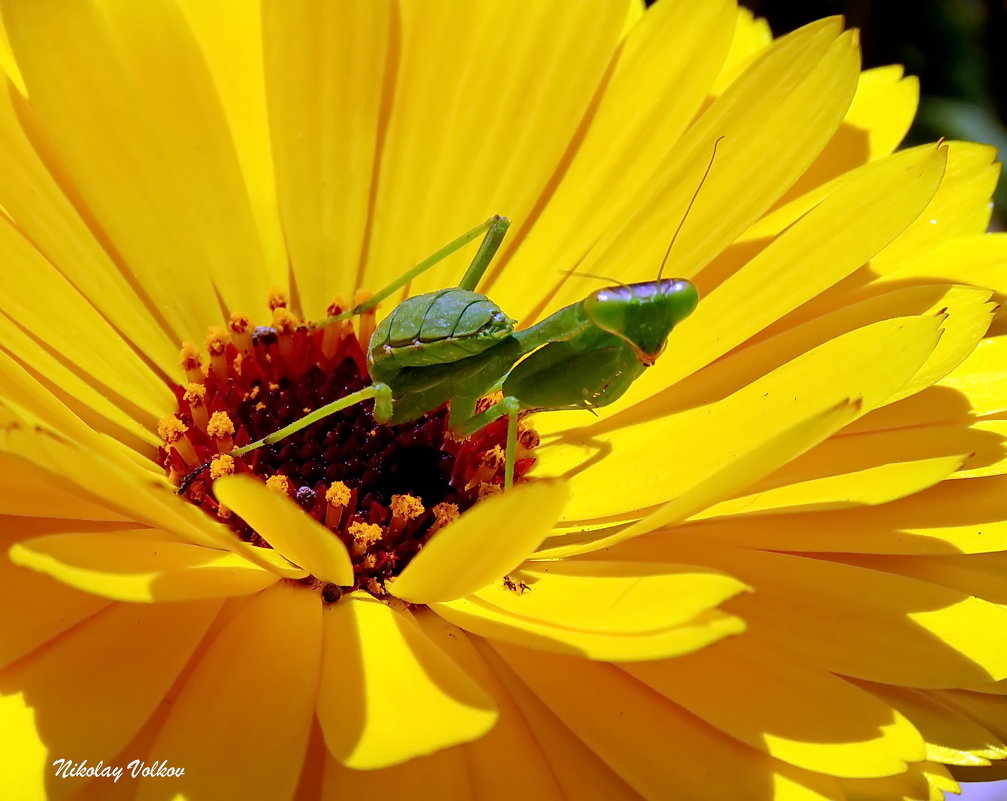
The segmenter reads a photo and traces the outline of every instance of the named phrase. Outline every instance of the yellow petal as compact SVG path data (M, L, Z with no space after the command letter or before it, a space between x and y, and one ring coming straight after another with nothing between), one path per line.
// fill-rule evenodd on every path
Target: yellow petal
M74 369L79 377L82 373L112 398L138 407L139 414L155 418L168 414L175 407L175 401L168 387L132 349L122 337L77 290L6 219L0 222L0 249L5 267L5 279L0 286L0 303L6 315L47 345L45 350L59 362ZM30 356L31 350L18 347L17 356ZM104 408L106 415L116 415Z
M949 142L947 169L940 188L921 215L905 233L870 263L872 271L883 274L925 253L941 242L957 237L985 233L991 214L990 198L999 176L999 165L994 163L997 153L991 146L962 142Z
M725 603L724 610L745 619L748 635L790 652L795 651L806 662L843 675L902 686L929 688L955 687L1007 677L1007 609L960 592L911 578L817 558L731 547L711 548L705 539L689 540L680 532L623 543L610 554L625 559L682 559L702 562L732 574L755 589Z
M328 751L342 764L357 771L386 767L482 736L496 723L497 713L493 700L406 616L375 600L355 595L348 600L327 608L324 615L324 640L322 674L317 710Z
M247 475L235 475L222 478L214 482L214 493L220 501L248 523L278 552L322 581L350 587L354 582L353 566L345 546L334 533L310 517L290 499L266 487L264 483Z
M738 8L730 49L713 88L713 94L720 95L754 59L772 44L773 38L768 22L760 17L756 17L746 8Z
M615 197L605 227L594 232L593 246L577 267L585 271L605 274L616 265L628 271L619 278L652 277L654 267L640 268L641 254L653 254L648 262L656 267L708 164L714 141L722 136L714 164L680 234L667 272L689 278L755 221L808 166L838 126L853 96L859 71L857 45L852 33L839 35L837 19L819 21L778 40L698 118L655 171L643 192ZM549 303L548 311L584 296L583 284L570 276ZM572 249L567 257L575 264L581 252ZM523 316L523 309L507 309L512 316ZM774 157L768 162L759 155L771 151ZM737 186L745 186L745 193L737 193Z
M11 797L56 799L87 781L79 779L55 779L53 761L60 759L109 764L109 759L129 743L167 693L219 609L219 602L152 605L114 604L27 659L0 678L0 723L6 733L8 718L19 719L31 709L36 729L41 733L47 750L26 754L6 737L0 760L6 793L44 781L49 787Z
M446 603L431 604L431 608L439 615L458 626L480 636L555 653L576 655L602 661L630 661L658 659L684 654L707 646L721 639L744 632L744 625L740 619L714 611L703 613L682 625L649 632L624 634L568 628L518 616L480 599L474 597Z
M228 121L241 171L255 217L270 280L281 286L287 281L288 261L279 215L274 167L275 152L272 148L267 112L263 49L264 44L283 38L282 34L272 29L265 35L260 3L249 3L245 0L182 0L180 5L207 62ZM319 37L317 29L312 35L299 38L302 48Z
M639 398L678 381L713 361L794 309L850 275L895 238L919 215L940 185L946 162L945 150L936 148L898 153L869 166L847 182L843 182L821 202L775 238L739 270L706 293L702 278L698 281L702 301L692 315L676 327L669 341L669 352L637 382ZM807 252L818 252L815 270L807 270ZM711 329L719 332L717 336L710 336Z
M911 764L906 773L896 776L877 779L849 779L841 781L842 787L850 801L888 801L894 798L904 799L904 801L945 801L944 791L958 794L961 790L943 765L931 762Z
M139 5L129 0L117 0L99 5L3 2L4 20L32 102L53 140L70 180L103 231L176 331L188 338L202 337L207 326L220 320L220 301L232 309L253 309L263 303L270 286L251 209L223 110L201 52L177 6L167 0L152 0Z
M418 607L413 610L415 621L422 631L464 671L490 693L499 710L499 721L486 735L463 746L473 794L488 801L512 801L514 785L521 786L521 796L529 801L552 801L564 794L542 749L540 730L529 722L511 696L498 674L475 644L475 640L428 609ZM508 754L508 760L501 759L500 754Z
M889 706L854 685L823 670L807 666L748 637L730 638L712 647L678 659L620 666L627 672L716 728L758 750L794 765L833 776L852 777L874 777L903 773L907 763L924 759L924 740L908 720Z
M276 575L232 553L147 535L146 531L123 532L111 534L73 533L69 532L34 538L15 544L10 551L11 560L16 564L43 572L63 583L89 593L116 600L134 602L159 602L219 598L258 592L276 581Z
M484 640L476 638L471 641L505 686L538 738L539 745L557 782L562 786L565 798L581 801L639 801L640 796L633 790L590 748L563 723L514 672L493 648Z
M845 341L845 336L866 336L887 326L898 328L906 318L924 316L936 318L936 324L957 327L959 322L949 323L950 319L960 314L967 320L988 320L988 290L962 286L932 285L899 289L829 309L821 315L802 322L789 316L771 327L758 338L680 382L653 399L637 405L638 411L663 408L669 411L690 408L715 401L771 372L778 367L834 340L839 340L833 347ZM864 398L866 411L882 406L900 395L913 373L896 384L890 381L885 389L878 387ZM920 369L930 363L922 359L913 369ZM937 350L936 344L927 355L928 360ZM901 421L888 427L901 427ZM803 319L805 306L799 310Z
M917 690L865 683L866 689L907 716L920 731L926 742L926 759L946 764L970 766L989 765L989 760L1007 759L1007 748L1001 740L982 726L972 720L955 707L942 702L929 693Z
M471 801L473 793L462 748L453 748L376 771L352 770L341 765L331 757L326 760L321 794L320 798L362 798L386 801Z
M0 188L0 204L28 238L56 268L118 331L126 333L142 352L163 371L174 370L177 364L179 339L169 334L159 312L141 287L109 256L38 154L52 155L53 146L34 109L13 87L0 83L0 168L5 178ZM22 292L36 287L21 287ZM36 295L46 301L45 293Z
M124 522L129 518L101 505L95 498L76 491L74 485L58 474L50 472L30 461L15 454L0 451L0 475L4 476L3 488L0 494L0 514L33 517L47 517L94 521Z
M606 665L494 643L494 647L539 697L630 785L647 798L667 798L671 788L677 797L694 801L720 801L725 798L752 801L823 799L837 799L834 779L793 768L757 752L721 733L611 665ZM654 746L660 743L674 744L672 759L667 750Z
M784 201L795 198L832 179L867 162L891 153L907 133L915 115L919 98L919 81L914 77L903 78L903 67L895 65L866 70L860 74L856 93L841 126L816 160L784 196Z
M495 212L522 221L532 212L579 129L621 39L630 3L624 0L594 4L571 4L562 0L539 0L521 5L520 13L501 14L494 4L468 3L463 14L454 0L411 0L401 3L400 38L395 89L384 138L363 283L380 288L428 254ZM414 292L455 285L471 254L458 254L415 282Z
M712 0L702 3L663 3L654 5L626 38L588 127L558 187L520 245L514 259L503 267L503 258L491 275L491 295L506 309L515 311L539 300L529 296L526 276L534 269L541 276L543 292L563 278L558 271L543 273L538 265L572 266L597 236L597 232L611 217L614 202L638 195L653 182L655 172L676 149L668 146L678 140L695 116L726 56L736 12L734 1ZM625 264L616 268L627 276L639 265Z
M740 454L730 454L724 463L704 467L678 485L680 493L672 500L658 507L635 523L561 534L548 538L535 554L535 558L553 558L596 551L660 528L680 522L746 486L756 477L770 472L839 429L855 415L859 408L856 404L844 403L803 420L768 441Z
M181 688L166 721L150 751L150 758L185 768L185 776L172 779L171 792L190 797L224 801L254 798L289 799L296 787L312 722L318 683L321 645L320 604L317 594L298 587L276 586L247 601L210 643ZM163 798L164 786L152 781L137 784L137 798L143 801ZM242 766L240 772L221 769L228 764Z
M518 486L509 491L486 500L465 513L456 521L435 534L398 577L388 583L388 590L397 597L412 603L429 603L460 598L498 580L531 554L546 536L558 517L567 497L565 482L543 480Z
M755 491L832 475L852 474L869 467L917 462L925 459L966 455L964 468L952 475L958 477L1004 472L998 464L1005 454L1003 444L1007 436L1007 421L982 421L972 424L919 427L873 431L832 437L777 471L769 478L754 486Z
M647 634L684 624L748 588L731 576L689 565L595 561L585 562L527 562L515 575L526 587L516 590L508 588L502 582L482 588L475 596L513 615L556 626L609 634Z
M724 501L693 516L694 520L757 513L821 511L882 504L918 493L946 479L964 463L964 454L869 467L858 471L784 484Z
M868 326L836 338L801 355L717 403L655 422L652 417L661 414L661 396L592 426L573 431L564 438L573 444L562 448L541 448L539 469L547 474L561 473L604 451L608 441L612 451L604 456L605 470L586 470L571 481L573 495L563 517L575 520L633 510L667 500L694 470L699 472L765 442L768 437L852 397L860 397L868 409L901 387L937 344L937 318L902 318ZM674 443L675 451L689 458L669 459L666 450L654 447L654 442ZM648 475L648 482L638 481L639 475ZM676 403L673 391L667 403ZM712 443L711 432L718 432Z
M291 268L305 314L318 319L337 292L350 299L356 287L368 223L370 193L383 132L381 126L394 80L393 6L386 0L322 3L305 0L272 0L263 4L264 58L272 147L285 239L290 252ZM403 272L410 264L403 262L397 265Z
M15 566L8 557L6 541L0 551L0 603L6 609L18 612L5 614L0 625L0 668L7 666L110 605L106 599L83 593L35 572Z
M871 508L838 510L822 514L800 514L734 519L721 525L712 520L702 524L703 536L731 541L760 548L814 552L901 554L928 554L983 553L1007 549L1007 506L1006 502L1007 480L1000 476L959 481L945 481L930 489L894 502Z

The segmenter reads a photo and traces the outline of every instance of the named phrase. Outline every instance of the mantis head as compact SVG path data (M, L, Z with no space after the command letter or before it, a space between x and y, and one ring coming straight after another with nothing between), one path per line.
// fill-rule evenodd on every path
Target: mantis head
M646 366L652 365L664 350L670 331L694 310L698 302L698 291L692 283L683 279L660 279L652 281L609 287L592 292L583 302L583 310L590 321L599 328L620 338L632 349L640 363Z

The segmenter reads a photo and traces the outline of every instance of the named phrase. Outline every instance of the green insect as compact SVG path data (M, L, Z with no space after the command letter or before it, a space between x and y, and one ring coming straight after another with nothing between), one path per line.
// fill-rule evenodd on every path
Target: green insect
M230 451L234 457L279 441L349 406L374 399L373 419L382 425L409 422L450 403L448 426L454 435L471 436L503 416L508 416L504 487L512 487L515 470L518 416L521 411L589 410L614 403L663 352L672 329L692 312L698 303L698 289L687 280L661 278L670 250L712 165L720 139L716 140L710 162L667 249L656 280L606 287L520 331L494 301L474 291L504 238L510 221L497 214L439 249L362 304L318 323L320 327L366 312L453 253L483 235L482 243L458 285L402 300L377 326L368 345L367 366L373 384L321 407L261 439ZM502 391L502 400L482 411L475 411L480 398ZM208 465L201 465L183 480L179 492Z
M450 402L448 426L455 435L470 436L505 415L508 419L504 487L513 485L518 416L521 411L588 409L606 406L619 398L664 349L670 331L696 308L698 290L684 279L663 279L599 289L526 329L515 331L514 322L492 300L474 291L500 245L510 221L496 215L446 245L366 301L344 313L319 322L320 327L366 311L483 233L483 242L458 286L410 297L398 304L378 325L369 342L367 358L372 385L323 406L259 440L231 451L236 456L273 443L351 405L374 399L373 419L382 425L409 422ZM484 411L475 412L479 398L501 391L504 398Z

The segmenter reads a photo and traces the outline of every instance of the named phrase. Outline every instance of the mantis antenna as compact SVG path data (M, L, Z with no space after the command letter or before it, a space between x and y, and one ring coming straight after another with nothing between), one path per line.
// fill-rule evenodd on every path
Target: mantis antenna
M627 286L624 282L616 278L590 273L578 271L572 269L568 270L561 270L560 272L567 275L588 278L605 281L613 285L617 284L623 286Z
M657 278L660 282L665 267L673 246L705 182L711 171L719 144L725 136L721 135L715 140L710 158L702 177L690 200L683 216L670 241L661 264Z

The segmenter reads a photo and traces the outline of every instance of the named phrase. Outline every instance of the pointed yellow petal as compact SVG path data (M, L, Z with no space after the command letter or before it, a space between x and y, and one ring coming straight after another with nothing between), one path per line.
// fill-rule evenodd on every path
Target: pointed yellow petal
M220 320L220 301L232 309L256 309L267 296L270 285L252 212L223 110L199 48L177 6L168 0L152 0L139 5L131 0L113 0L99 5L3 2L4 20L33 104L54 141L67 174L97 222L175 330L188 338L202 337L207 326Z
M822 514L798 514L736 519L724 522L708 521L701 524L704 536L728 540L758 548L814 552L898 554L976 554L1007 549L1007 480L1001 476L943 482L928 490L891 503L865 509L837 510Z
M620 42L630 3L624 0L594 4L571 4L562 0L540 0L522 5L520 13L502 14L495 4L469 3L460 15L457 3L444 0L408 0L401 5L397 78L384 140L363 283L380 288L422 258L495 212L522 221L532 212L577 133ZM416 281L413 292L457 284L470 255L458 254Z
M354 582L352 563L346 548L334 533L310 517L290 499L266 487L264 483L247 475L235 475L218 479L214 484L214 492L218 499L248 523L278 552L322 581L350 587Z
M811 479L756 491L715 505L694 516L694 520L737 515L779 512L800 512L834 510L867 505L880 505L923 491L941 482L961 467L965 459L964 455L958 455L868 467L859 471Z
M680 234L667 272L689 278L755 221L808 166L837 128L853 96L859 71L857 46L852 33L839 35L839 26L834 19L816 22L778 40L695 121L640 193L615 197L605 227L593 233L592 248L577 267L586 272L605 273L614 265L638 265L642 254L653 254L651 264L657 263L668 244L668 232L676 229L710 159L714 142L722 136L714 164ZM583 283L569 277L548 305L548 311L583 297ZM571 249L566 258L575 264L582 252ZM507 309L512 316L523 316L525 309ZM774 153L769 162L758 154Z
M491 665L535 733L543 754L547 759L553 774L562 787L565 798L581 801L639 801L640 796L633 790L590 748L563 723L514 672L500 656L485 640L473 639L472 641L487 663Z
M677 797L694 801L720 801L724 799L744 799L748 801L836 799L834 779L788 766L755 751L716 730L615 667L496 643L492 644L533 691L603 759L643 796L656 799L665 798L672 787ZM655 747L655 743L674 743L674 759L664 749Z
M551 801L564 795L541 745L541 732L525 718L499 676L476 645L475 640L428 609L416 606L413 611L414 619L423 632L463 670L491 694L499 710L499 721L485 736L464 745L466 762L475 795L488 801L513 801L513 786L520 785L522 797L528 801ZM501 759L500 754L508 754L508 760Z
M924 739L908 720L888 705L852 684L821 669L809 667L748 637L737 637L679 659L623 665L623 669L706 722L755 749L799 767L835 776L852 777L874 777L902 773L908 762L924 759Z
M711 292L704 292L703 281L698 281L702 300L694 313L677 327L669 340L669 352L676 355L663 358L633 387L639 398L671 385L718 358L791 311L848 276L898 236L921 213L940 185L946 162L945 150L935 148L898 153L869 166L849 181L843 183ZM807 270L807 252L819 253L815 270ZM722 334L709 336L714 327Z
M219 602L146 605L114 604L22 662L0 679L0 724L6 734L8 717L17 719L32 709L35 727L43 736L47 752L32 754L26 763L18 748L5 747L0 754L0 769L4 770L6 793L29 773L37 781L53 777L53 759L87 760L92 766L103 759L105 763L131 741L167 693L219 609ZM62 778L56 792L65 793L87 780ZM56 798L56 793L29 793L21 798ZM5 736L5 746L12 745Z
M40 574L14 565L10 560L5 542L0 552L0 604L2 608L18 612L5 614L0 625L0 668L6 667L57 636L107 607L110 603L106 599L80 592Z
M720 73L713 87L713 94L720 95L754 59L772 44L773 38L768 22L763 18L754 16L747 8L739 7L737 11L731 46Z
M919 81L914 77L904 78L902 66L887 66L863 71L860 75L856 93L842 124L815 162L785 195L784 200L795 198L846 172L892 152L907 133L915 115L919 98Z
M998 738L982 726L969 718L954 706L946 704L924 691L865 683L865 689L890 704L908 717L924 736L928 760L948 764L969 766L986 765L992 760L1004 759L1007 755L1007 746Z
M397 578L387 584L388 590L397 597L412 603L429 603L460 598L498 580L531 554L546 536L558 517L567 497L565 482L543 480L518 486L502 494L483 501L433 536Z
M321 645L320 604L318 595L303 588L277 585L246 602L209 645L182 686L163 727L150 751L151 757L185 769L185 776L172 779L171 791L188 797L222 799L289 798L296 787L312 723L318 683ZM163 798L164 786L152 781L137 784L137 798L144 801ZM242 765L240 772L220 768L226 764Z
M3 486L0 492L0 514L33 517L44 517L94 521L125 522L128 518L101 505L95 498L80 492L60 475L47 470L27 459L12 453L0 451L0 475L4 476Z
M268 94L269 120L283 228L296 284L305 313L318 319L337 293L353 298L368 224L369 201L381 139L382 111L394 78L394 53L392 4L384 0L320 3L309 0L271 0L263 4L265 77ZM396 265L401 272L411 265L404 262ZM371 289L380 289L380 282L371 282Z
M907 771L901 775L876 779L845 779L841 784L848 798L858 801L886 801L897 798L906 801L945 801L945 795L941 792L941 788L957 794L960 790L944 766L931 762L922 762L910 765Z
M604 455L605 470L585 470L570 480L573 497L564 512L565 519L576 520L634 510L667 500L677 486L691 484L689 476L731 459L733 455L763 444L768 437L850 398L860 397L868 409L902 386L937 344L937 318L911 318L887 321L853 331L809 351L746 386L719 403L655 421L653 417L661 414L665 399L661 396L594 425L568 433L561 447L540 449L538 469L547 474L562 474L605 451L608 441L612 450ZM666 450L654 447L655 442L674 443L675 451L689 458L669 459ZM673 390L667 403L677 402ZM640 475L648 475L648 482L638 481Z
M332 758L326 759L321 798L359 798L386 801L472 801L473 792L468 775L464 751L460 748L452 748L386 768L372 771L353 770L345 767ZM307 801L314 801L320 796L314 796Z
M626 38L586 132L556 190L518 248L513 260L502 266L502 259L491 275L492 297L512 313L540 300L529 295L526 276L534 269L541 276L543 293L562 278L559 272L543 274L538 264L570 265L591 245L601 227L611 218L613 205L640 194L653 182L655 172L677 149L668 146L678 140L697 113L728 51L736 5L726 0L712 0L702 3L663 3L654 5ZM636 275L637 264L613 264L619 276Z
M146 530L111 534L64 533L34 538L15 544L9 553L14 564L35 569L77 589L115 600L134 602L160 602L218 598L255 593L274 583L279 577L235 554L147 535Z
M513 615L556 626L601 633L622 634L646 634L684 624L748 588L731 576L689 565L595 561L586 562L561 561L546 563L528 562L515 574L526 587L516 591L507 587L502 582L482 588L475 596Z
M706 612L677 627L639 633L615 633L568 628L518 616L476 597L445 603L432 604L431 608L439 615L458 626L480 636L555 653L575 655L601 661L641 661L677 656L705 647L721 639L745 631L741 619L713 611Z
M756 476L765 475L838 430L857 413L858 405L844 403L801 421L768 441L740 454L731 453L723 464L707 465L679 484L679 494L672 500L660 506L633 524L597 530L559 534L549 538L535 554L536 559L546 559L585 553L598 550L672 524L680 522L747 486Z
M181 0L181 7L207 62L228 121L241 171L255 217L270 280L279 286L286 283L288 271L288 259L278 211L274 159L267 114L263 45L283 38L283 34L270 28L266 34L260 4L237 0ZM314 31L315 36L303 36L298 40L305 48L319 33Z
M118 331L126 333L142 352L164 371L174 370L177 364L179 338L169 333L143 289L109 256L38 153L51 155L53 147L33 107L11 86L0 82L0 168L5 178L0 188L0 204L34 245Z
M704 539L687 539L680 531L621 544L613 553L621 558L665 559L672 558L699 561L729 572L755 589L726 603L724 610L744 618L751 636L788 650L798 644L802 660L843 675L896 685L929 688L958 687L1007 677L1007 609L957 591L912 578L816 558L725 546L713 548Z
M328 750L342 764L358 771L385 767L483 736L495 723L498 715L493 700L407 617L374 600L356 595L325 610L323 661L317 711Z

